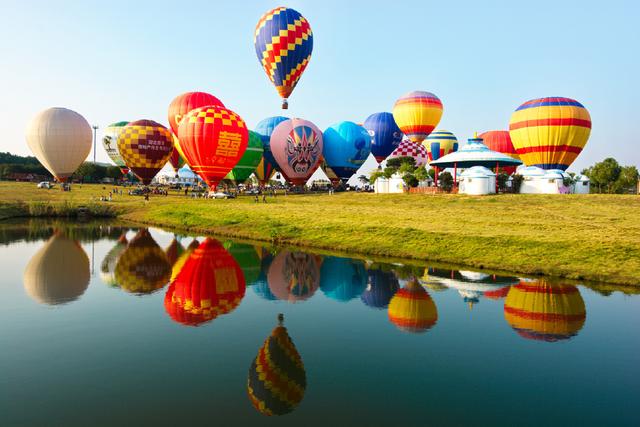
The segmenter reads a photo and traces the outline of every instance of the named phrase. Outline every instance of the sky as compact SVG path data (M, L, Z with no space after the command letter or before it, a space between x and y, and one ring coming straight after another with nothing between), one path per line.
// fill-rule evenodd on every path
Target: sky
M396 99L411 90L433 91L444 103L444 113L438 128L451 131L463 142L477 131L507 129L511 112L528 99L550 96L577 98L590 112L593 126L589 143L569 170L577 171L611 155L625 165L640 165L637 106L640 90L637 73L640 68L640 2L634 1L460 1L315 1L291 0L286 3L263 0L230 2L214 1L14 1L0 0L0 100L2 107L0 150L23 155L30 154L23 135L28 122L38 111L55 106L71 108L99 127L98 134L110 123L123 120L152 119L166 125L168 104L180 93L197 90L213 93L246 121L250 129L264 117L282 114L280 99L257 60L253 44L253 32L260 15L281 4L299 10L309 21L315 38L312 59L291 98L287 115L309 119L322 129L344 120L361 122L371 113L391 110ZM105 151L98 144L97 161L108 161Z

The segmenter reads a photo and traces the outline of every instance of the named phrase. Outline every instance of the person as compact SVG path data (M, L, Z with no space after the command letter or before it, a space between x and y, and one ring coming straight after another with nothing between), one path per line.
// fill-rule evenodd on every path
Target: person
M188 187L186 187L184 191L185 196L188 196Z
M267 203L266 193L267 192L263 193L263 195L262 199L263 203Z
M149 201L149 192L145 192L144 199L145 201Z
M255 198L254 203L258 203L259 202L258 193L256 193L258 192L254 193Z

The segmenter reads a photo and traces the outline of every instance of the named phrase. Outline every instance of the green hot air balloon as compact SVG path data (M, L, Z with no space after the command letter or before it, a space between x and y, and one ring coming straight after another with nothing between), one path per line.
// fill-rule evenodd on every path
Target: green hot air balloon
M249 286L258 280L261 269L261 261L254 247L254 246L244 243L230 242L224 246L228 251L239 264L245 277L246 285Z
M264 150L260 135L253 131L249 131L249 139L247 149L235 167L229 172L225 178L233 181L237 184L245 182L255 170L262 158Z

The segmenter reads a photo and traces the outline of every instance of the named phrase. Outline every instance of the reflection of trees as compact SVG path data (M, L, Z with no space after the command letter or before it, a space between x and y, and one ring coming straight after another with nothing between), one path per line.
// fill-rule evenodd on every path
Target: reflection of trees
M12 243L21 241L30 242L48 240L54 232L60 232L72 239L81 242L90 242L102 239L117 240L123 232L126 232L129 228L118 225L114 222L101 220L102 221L75 222L60 220L29 219L24 221L4 223L0 228L0 244L8 245Z

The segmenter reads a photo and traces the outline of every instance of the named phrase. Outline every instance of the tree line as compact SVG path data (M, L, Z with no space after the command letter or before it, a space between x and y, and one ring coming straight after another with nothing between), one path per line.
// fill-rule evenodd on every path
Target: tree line
M640 175L636 166L622 166L613 158L607 158L602 161L598 162L580 172L590 179L590 188L592 193L627 193L637 191L638 182Z
M34 156L21 156L12 154L8 152L0 152L0 179L10 179L15 173L40 175L49 179L53 178L50 173L46 170ZM123 176L119 167L103 165L91 162L84 162L76 171L71 178L83 182L98 182L105 178L111 178L115 180L120 180Z

